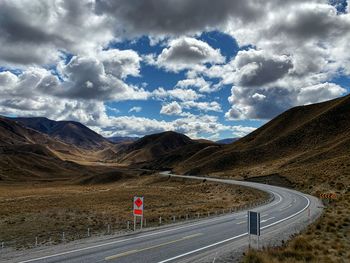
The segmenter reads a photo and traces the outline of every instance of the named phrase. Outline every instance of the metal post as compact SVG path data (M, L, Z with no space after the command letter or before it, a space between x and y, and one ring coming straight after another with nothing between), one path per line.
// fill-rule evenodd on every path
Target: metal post
M160 226L162 223L162 219L163 218L159 217L159 222Z
M249 233L249 250L251 247L251 235Z
M136 216L134 216L134 231L136 231Z
M88 228L87 235L89 238L90 236L90 228Z
M110 224L108 224L107 227L107 234L110 234Z
M130 228L130 221L127 221L127 230L131 229Z
M257 248L259 251L259 237L258 235L257 244Z
M62 241L65 242L65 232L62 232Z
M210 212L207 212L207 216L209 217L210 216Z
M35 240L35 245L37 248L38 244L38 237L36 235Z
M143 215L141 218L140 226L140 230L142 230L143 226Z
M173 221L175 224L176 219L174 215L173 217Z

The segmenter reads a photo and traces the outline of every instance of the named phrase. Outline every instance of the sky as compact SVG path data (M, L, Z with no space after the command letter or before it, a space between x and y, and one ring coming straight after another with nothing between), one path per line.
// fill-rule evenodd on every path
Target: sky
M106 137L119 136L140 136L170 130L183 133L193 138L219 139L244 136L291 107L324 101L349 94L350 88L350 23L349 0L221 0L177 0L83 0L79 1L61 0L0 0L0 114L6 116L42 116L56 120L72 120L81 122Z

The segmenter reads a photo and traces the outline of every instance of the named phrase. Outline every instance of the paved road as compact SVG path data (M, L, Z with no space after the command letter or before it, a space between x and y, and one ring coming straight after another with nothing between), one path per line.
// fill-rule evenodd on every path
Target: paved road
M34 262L38 263L47 262L67 262L71 263L92 262L104 262L137 263L154 262L158 263L173 262L178 262L189 259L212 250L213 251L230 242L241 240L240 244L248 242L247 227L247 211L239 212L213 218L204 219L196 222L172 226L165 228L147 232L139 233L125 237L114 238L107 241L99 241L93 244L77 246L71 248L67 247L62 251L46 251L34 252L17 259L12 262ZM309 207L312 203L317 203L317 199L299 192L279 187L256 183L217 179L205 179L209 180L231 184L235 184L253 187L273 194L274 199L271 203L252 209L261 213L262 236L266 230L270 230L288 224L292 221L301 216L307 216ZM195 178L202 180L205 178L199 177ZM175 176L187 178L186 176Z

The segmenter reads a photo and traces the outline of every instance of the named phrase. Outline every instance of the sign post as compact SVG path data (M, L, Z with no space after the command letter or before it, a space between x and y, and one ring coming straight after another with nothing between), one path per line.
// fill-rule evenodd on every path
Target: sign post
M260 213L252 211L248 211L248 225L249 243L249 248L251 245L251 235L256 235L257 237L257 246L259 250L259 245L260 227Z
M141 229L142 231L143 221L144 201L144 197L142 197L134 196L133 202L133 206L134 224L134 231L136 231L136 229L137 217L141 217L141 221L140 226Z

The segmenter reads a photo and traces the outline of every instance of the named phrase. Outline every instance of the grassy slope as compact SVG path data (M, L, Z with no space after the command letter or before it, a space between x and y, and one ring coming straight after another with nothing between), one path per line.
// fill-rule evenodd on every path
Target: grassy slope
M20 244L26 241L33 243L35 236L39 236L39 242L48 241L50 234L55 241L64 230L68 239L72 238L72 233L85 235L89 226L93 232L105 230L108 223L115 230L125 229L127 220L132 221L132 196L142 194L145 198L145 216L149 225L158 225L159 216L163 218L163 223L170 223L174 214L178 218L188 213L191 218L196 217L200 213L214 212L240 205L262 198L267 198L266 194L258 191L241 187L207 182L172 179L149 176L138 177L130 175L124 176L120 173L114 175L121 179L116 183L107 183L109 179L105 177L100 181L83 181L84 185L56 183L36 184L0 183L0 241L10 241L17 240Z

